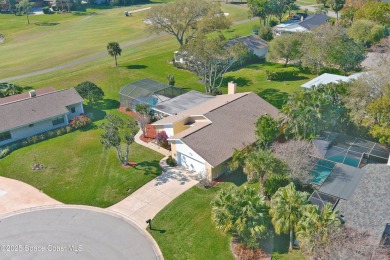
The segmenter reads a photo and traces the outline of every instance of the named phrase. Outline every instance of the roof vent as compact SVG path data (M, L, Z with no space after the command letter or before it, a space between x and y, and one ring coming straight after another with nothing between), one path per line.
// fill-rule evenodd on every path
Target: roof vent
M32 97L36 97L36 93L35 90L30 90L29 92L29 96Z

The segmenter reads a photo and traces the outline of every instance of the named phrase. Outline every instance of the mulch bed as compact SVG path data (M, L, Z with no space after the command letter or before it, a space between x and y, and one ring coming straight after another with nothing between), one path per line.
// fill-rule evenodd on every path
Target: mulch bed
M231 249L233 254L237 260L270 260L272 259L271 255L265 252L260 249L251 249L247 248L243 245L232 240L231 245Z
M136 166L138 164L135 162L128 162L128 164L126 165L120 164L121 167L126 169L129 168Z

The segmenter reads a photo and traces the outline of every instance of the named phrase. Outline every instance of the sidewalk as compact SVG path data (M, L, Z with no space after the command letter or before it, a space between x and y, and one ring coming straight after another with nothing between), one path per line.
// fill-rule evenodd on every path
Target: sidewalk
M123 215L136 223L140 226L146 228L147 226L146 220L151 219L168 204L177 197L198 183L197 179L198 175L187 170L181 167L172 168L164 165L165 163L166 157L160 161L160 165L162 165L164 170L162 174L143 186L128 197L120 202L106 209L122 215Z

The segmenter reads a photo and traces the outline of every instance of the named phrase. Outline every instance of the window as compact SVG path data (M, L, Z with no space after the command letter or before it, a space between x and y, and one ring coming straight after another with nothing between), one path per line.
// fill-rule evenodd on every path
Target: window
M53 126L61 124L63 124L65 121L63 116L59 117L56 118L56 119L52 121Z
M75 113L76 110L75 107L72 107L71 109L71 113Z
M12 138L10 131L5 132L1 133L0 134L0 142L7 140Z
M29 127L33 127L35 125L33 124L29 124Z

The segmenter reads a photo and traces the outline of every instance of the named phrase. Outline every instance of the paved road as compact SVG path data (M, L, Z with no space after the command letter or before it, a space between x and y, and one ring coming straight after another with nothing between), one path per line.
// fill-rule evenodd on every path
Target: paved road
M10 77L6 78L0 79L0 83L3 82L11 82L11 81L39 75L64 69L69 68L85 63L95 60L104 56L107 56L107 52L101 52L94 55L68 63L56 66L51 68L40 70L25 74ZM122 49L128 48L129 47L147 42L167 34L165 33L159 33L161 34L156 34L140 39L121 45ZM243 24L252 21L251 19L247 19L245 20L239 21L232 23L235 25Z
M31 211L2 218L0 222L0 259L104 259L145 260L162 259L162 255L157 245L148 233L121 217L113 214L107 214L103 209L57 208L50 208Z
M303 9L308 9L308 11L312 12L316 12L318 6L320 6L323 4L317 4L313 5L298 5L300 9L305 10ZM336 18L336 13L334 11L328 10L327 14L326 15L333 18Z

